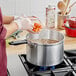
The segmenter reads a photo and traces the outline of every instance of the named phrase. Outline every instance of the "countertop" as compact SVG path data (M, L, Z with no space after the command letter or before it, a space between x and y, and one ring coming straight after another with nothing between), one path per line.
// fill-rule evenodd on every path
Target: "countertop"
M65 30L56 30L62 33L62 35L63 33L65 37L64 42L64 50L73 50L74 49L75 51L76 47L76 38L74 38L66 36ZM26 54L26 44L22 44L22 45L13 46L11 45L7 45L6 49L7 53L7 55L12 54ZM24 35L24 38L27 33L26 31L25 31L21 33L22 38ZM16 39L9 39L11 41Z

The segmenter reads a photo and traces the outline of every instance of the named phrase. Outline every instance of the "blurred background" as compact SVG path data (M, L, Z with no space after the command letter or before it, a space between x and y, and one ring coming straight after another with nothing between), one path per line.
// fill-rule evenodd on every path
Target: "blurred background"
M59 0L0 0L0 6L2 9L3 14L6 15L13 15L13 16L17 15L15 16L20 15L18 16L25 14L26 16L30 16L33 15L39 17L41 21L45 22L45 18L46 16L45 15L46 11L45 13L46 9L45 8L50 4L55 5L57 9L56 12L58 12L58 10L57 5L58 1L61 1ZM75 6L72 10L71 15L74 15L75 16L76 7ZM71 0L70 4L71 4L76 1L76 0Z

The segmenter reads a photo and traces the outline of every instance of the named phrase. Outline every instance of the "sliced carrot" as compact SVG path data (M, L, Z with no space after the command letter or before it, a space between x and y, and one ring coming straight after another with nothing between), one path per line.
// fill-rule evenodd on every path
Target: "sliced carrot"
M39 32L41 29L42 28L40 24L36 23L34 23L34 26L32 30L35 32Z

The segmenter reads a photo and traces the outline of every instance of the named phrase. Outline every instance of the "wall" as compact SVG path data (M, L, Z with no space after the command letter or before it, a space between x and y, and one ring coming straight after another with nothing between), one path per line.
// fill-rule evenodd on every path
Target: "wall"
M59 0L0 0L0 5L2 9L3 14L6 15L21 15L25 14L27 16L31 15L29 16L34 15L40 18L42 22L43 21L44 23L45 19L45 6L46 8L48 4L52 4L56 6L57 6L57 4ZM71 15L75 15L75 11L76 9L74 8ZM72 1L69 3L73 3L75 1L76 1L76 0L70 0ZM58 10L57 9L57 11L58 11Z

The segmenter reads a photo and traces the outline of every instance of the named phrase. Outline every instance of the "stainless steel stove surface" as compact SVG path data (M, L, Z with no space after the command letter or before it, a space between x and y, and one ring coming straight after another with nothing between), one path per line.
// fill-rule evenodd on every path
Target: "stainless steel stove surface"
M54 66L47 67L39 66L34 65L30 63L26 60L26 55L25 54L21 55L11 55L6 58L8 58L8 62L7 69L8 67L9 76L76 76L76 56L73 55L73 56L67 53L65 53L64 56L64 60L61 64Z

